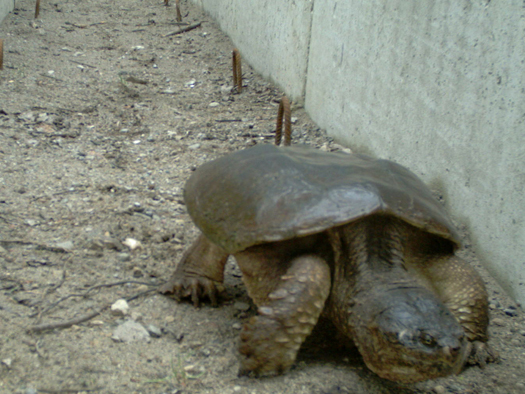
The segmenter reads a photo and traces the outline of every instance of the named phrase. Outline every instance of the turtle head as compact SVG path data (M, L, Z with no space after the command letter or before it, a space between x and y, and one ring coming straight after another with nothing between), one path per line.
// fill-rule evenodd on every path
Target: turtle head
M408 383L431 379L459 372L465 361L468 346L464 331L449 310L429 291L423 288L415 287L408 287L390 289L381 295L361 304L358 324L354 326L354 339L368 367L383 378L399 382Z

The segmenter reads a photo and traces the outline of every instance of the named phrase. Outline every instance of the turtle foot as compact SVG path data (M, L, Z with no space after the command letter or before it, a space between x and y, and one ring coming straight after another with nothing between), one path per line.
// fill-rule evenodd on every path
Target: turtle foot
M290 369L295 360L297 353L302 342L302 337L298 344L286 331L284 327L277 321L271 318L264 316L257 316L250 319L244 326L241 336L241 342L239 350L241 355L241 364L238 375L241 376L269 376L278 375L283 373Z
M182 276L175 272L168 282L163 285L158 289L160 293L173 296L179 302L183 299L190 298L193 304L196 308L200 306L200 301L208 298L213 306L217 306L219 297L223 290L223 286L221 284L202 276L182 275Z
M489 363L498 362L500 358L498 352L496 351L485 342L477 341L471 342L471 350L467 360L467 364L472 365L478 365L483 368Z

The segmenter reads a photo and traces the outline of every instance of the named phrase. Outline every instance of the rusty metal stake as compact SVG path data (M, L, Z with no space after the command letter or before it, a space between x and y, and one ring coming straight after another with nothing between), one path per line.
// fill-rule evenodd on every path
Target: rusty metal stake
M237 87L237 93L241 93L242 91L242 76L241 57L239 51L235 48L232 52L232 57L233 79L233 85Z
M291 146L291 112L289 99L285 96L283 96L280 102L278 112L276 125L275 140L275 145L279 146L281 144L282 134L283 116L284 118L284 137L283 146Z
M39 15L40 9L40 0L36 0L35 13L35 19L37 19Z
M182 21L182 17L180 7L180 0L175 0L176 6L176 18L177 22L181 22Z

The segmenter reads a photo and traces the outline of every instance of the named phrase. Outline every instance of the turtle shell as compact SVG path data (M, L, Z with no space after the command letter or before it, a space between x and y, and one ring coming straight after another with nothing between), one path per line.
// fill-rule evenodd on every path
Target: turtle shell
M234 254L254 245L290 239L324 231L332 227L342 225L371 214L379 213L393 215L421 229L450 240L457 246L459 242L457 233L449 217L427 187L418 177L403 166L387 160L377 160L363 155L321 151L310 147L298 145L285 147L264 144L236 152L205 164L198 168L186 184L184 197L189 212L194 222L210 240L220 246L228 253Z

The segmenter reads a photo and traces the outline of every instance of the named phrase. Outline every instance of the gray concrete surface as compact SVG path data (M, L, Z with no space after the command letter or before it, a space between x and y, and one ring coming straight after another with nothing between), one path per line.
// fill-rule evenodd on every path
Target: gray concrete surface
M14 9L15 0L0 0L0 24L2 21L9 12Z
M296 98L303 97L306 79L308 51L311 26L311 9L314 1L251 0L194 0L194 2L201 5L218 23L223 31L234 38L235 45L242 49L242 56L245 61L253 65L262 76L271 80L279 86L292 97Z
M193 0L207 11L230 37L243 56L255 69L275 82L294 99L304 100L306 109L316 122L339 141L356 151L394 160L410 168L432 186L442 191L449 210L459 224L468 226L476 249L484 264L514 298L525 306L525 80L525 8L522 1L512 0L502 2L455 0L374 0L363 2L336 0Z

